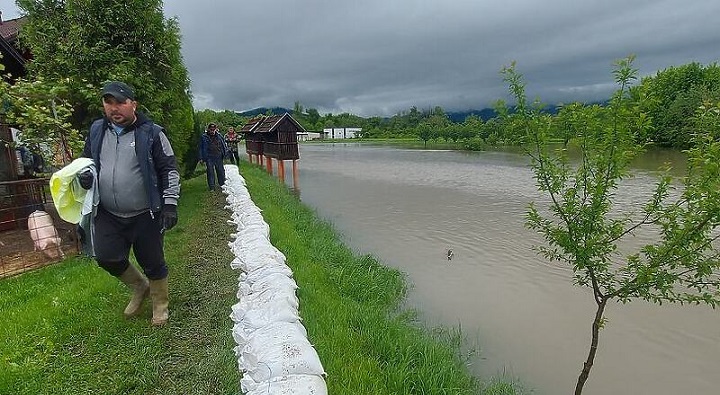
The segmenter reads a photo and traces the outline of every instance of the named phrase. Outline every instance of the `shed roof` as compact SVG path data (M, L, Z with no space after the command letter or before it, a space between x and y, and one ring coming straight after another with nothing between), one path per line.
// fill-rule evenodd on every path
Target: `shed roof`
M288 113L281 115L264 116L263 115L252 118L240 129L240 133L265 133L274 132L278 126L282 124L283 120L287 120L295 124L299 130L306 130Z

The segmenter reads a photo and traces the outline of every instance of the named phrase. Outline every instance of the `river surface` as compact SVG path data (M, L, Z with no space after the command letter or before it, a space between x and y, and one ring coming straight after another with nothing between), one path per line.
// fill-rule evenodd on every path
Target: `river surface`
M338 143L334 144L305 144L300 146L299 185L301 200L318 211L320 216L333 223L349 246L358 252L373 254L386 264L405 272L412 287L408 299L410 306L419 309L428 325L458 326L481 353L472 360L472 371L480 376L501 375L518 378L535 394L571 394L588 351L595 306L589 289L573 286L571 271L566 265L545 262L531 247L543 243L540 236L523 226L529 201L544 202L544 197L537 191L526 157L517 153L432 151ZM587 394L707 395L720 393L720 312L704 306L654 305L641 300L627 304L611 303L606 310L607 324L601 335L596 361L583 393ZM656 176L650 171L663 161L678 159L655 153L639 163L636 176L625 182L617 200L626 208L637 204L650 194ZM652 235L637 235L632 243L639 244L651 240ZM448 248L453 250L453 260L447 260ZM289 172L285 182L293 183Z

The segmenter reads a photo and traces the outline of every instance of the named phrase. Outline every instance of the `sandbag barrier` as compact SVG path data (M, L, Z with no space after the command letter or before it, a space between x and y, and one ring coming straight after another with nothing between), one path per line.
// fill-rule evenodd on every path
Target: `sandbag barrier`
M239 301L232 308L231 318L234 323L232 334L237 345L234 349L242 375L241 392L248 395L272 395L276 394L315 395L327 394L324 371L317 353L308 340L298 312L297 285L283 253L274 247L269 240L270 230L259 209L251 199L243 178L236 165L225 165L226 181L222 188L228 203L225 208L231 210L231 222L237 226L237 232L230 236L235 239L228 244L235 257L231 263L232 268L241 270L237 295Z

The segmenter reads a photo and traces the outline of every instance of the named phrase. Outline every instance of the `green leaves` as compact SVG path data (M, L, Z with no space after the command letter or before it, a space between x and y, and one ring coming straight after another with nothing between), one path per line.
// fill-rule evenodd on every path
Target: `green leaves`
M68 96L67 79L52 84L42 79L31 81L19 80L13 85L8 85L3 81L4 101L8 104L5 114L8 122L22 126L21 135L22 144L36 151L41 152L53 165L62 166L70 162L73 153L77 154L82 146L80 135L70 124L72 109Z
M578 380L575 393L581 393L594 361L600 330L605 325L604 310L607 302L614 299L624 303L637 298L657 303L670 302L718 305L720 301L720 230L720 104L705 103L692 118L681 121L691 126L692 148L688 150L688 173L680 186L664 171L659 178L652 196L643 205L626 207L617 204L615 197L623 179L630 176L629 162L643 149L640 144L648 133L651 119L641 110L657 103L646 96L651 89L630 89L631 83L636 80L638 71L633 66L634 56L616 61L613 75L619 87L606 108L573 104L562 108L553 122L548 123L538 111L528 110L521 75L516 72L514 64L502 71L518 104L518 112L503 116L525 130L535 178L539 190L548 194L550 205L543 211L531 202L527 216L527 226L543 235L547 244L535 248L548 260L568 263L572 267L577 285L591 287L597 307L594 320L591 347ZM618 253L620 243L641 229L657 234L656 240L625 256ZM565 137L562 149L553 149L548 130ZM578 158L570 158L568 143L574 135L577 142Z
M592 286L598 302L615 298L621 301L639 298L659 303L666 301L717 304L720 285L717 244L720 210L720 104L705 103L689 121L693 132L692 147L688 152L689 170L678 193L675 183L666 171L659 178L653 195L640 207L618 207L613 201L622 179L629 176L629 164L642 149L638 143L649 127L648 117L641 111L645 98L639 90L630 95L630 84L638 78L633 56L616 61L613 75L619 87L606 108L575 104L563 107L553 121L554 128L568 128L577 137L579 158L571 159L568 148L554 150L548 138L546 123L537 111L527 110L522 79L512 66L504 69L505 79L523 111L518 111L516 122L526 128L529 141L533 142L529 149L538 189L547 193L551 202L547 211L541 211L532 203L527 216L527 226L544 235L549 247L539 247L538 251L548 259L571 263L578 284ZM619 243L642 228L658 234L658 240L622 257L617 253Z
M137 0L123 1L115 0L102 2L83 0L18 0L18 5L28 14L28 20L21 32L21 40L31 48L34 58L29 65L29 80L47 80L47 86L66 86L68 90L67 98L72 105L72 116L69 120L75 129L85 130L91 120L102 115L102 106L98 93L104 82L111 80L122 80L135 87L140 109L148 113L155 122L165 127L179 160L188 149L193 133L193 111L189 95L189 78L180 53L181 43L177 20L164 18L161 0Z

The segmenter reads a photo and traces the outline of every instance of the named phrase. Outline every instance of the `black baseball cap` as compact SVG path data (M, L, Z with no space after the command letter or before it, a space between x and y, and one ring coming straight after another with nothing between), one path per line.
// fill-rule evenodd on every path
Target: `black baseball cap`
M128 99L135 101L135 97L134 92L131 87L126 84L122 82L117 81L113 81L106 84L105 85L102 90L102 97L110 95L120 102L124 102Z

